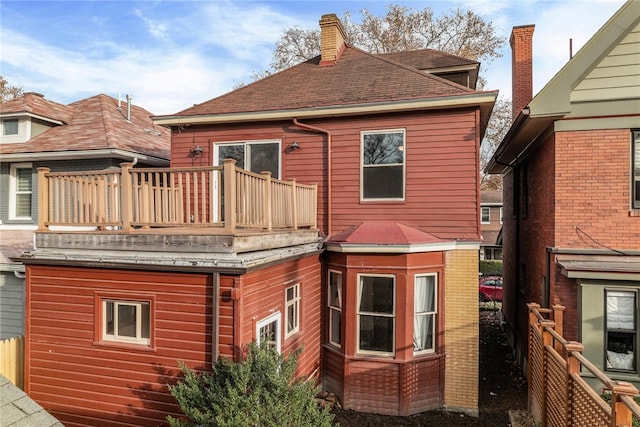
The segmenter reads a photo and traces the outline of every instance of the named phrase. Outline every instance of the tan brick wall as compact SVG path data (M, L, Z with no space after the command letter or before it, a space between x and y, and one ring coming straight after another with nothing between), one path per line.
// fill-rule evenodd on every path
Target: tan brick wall
M450 409L463 411L477 414L478 406L479 337L478 278L478 250L455 250L446 253L444 301L444 333L446 358L445 373L445 406Z

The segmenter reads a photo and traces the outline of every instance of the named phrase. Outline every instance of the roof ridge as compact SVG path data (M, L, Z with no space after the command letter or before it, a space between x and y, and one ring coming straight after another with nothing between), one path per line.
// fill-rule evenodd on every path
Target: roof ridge
M103 94L99 94L95 96L99 99L99 102L102 120L105 131L105 135L106 143L107 147L109 147L117 145L116 128L115 124L112 117L107 98L111 100L115 99Z

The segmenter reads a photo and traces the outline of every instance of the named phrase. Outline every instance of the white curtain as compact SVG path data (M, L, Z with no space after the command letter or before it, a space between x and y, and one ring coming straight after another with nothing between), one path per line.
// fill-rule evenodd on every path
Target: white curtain
M414 305L414 351L420 351L433 348L433 338L435 307L435 276L419 276L415 278Z

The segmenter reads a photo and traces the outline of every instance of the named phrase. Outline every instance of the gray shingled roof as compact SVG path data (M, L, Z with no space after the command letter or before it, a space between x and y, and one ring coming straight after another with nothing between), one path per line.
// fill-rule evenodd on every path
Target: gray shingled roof
M47 412L20 389L12 383L4 376L0 375L0 427L63 427L63 424Z

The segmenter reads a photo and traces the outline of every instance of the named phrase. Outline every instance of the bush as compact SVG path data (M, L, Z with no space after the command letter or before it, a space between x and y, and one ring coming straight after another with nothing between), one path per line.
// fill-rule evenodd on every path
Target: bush
M253 343L248 346L247 358L243 361L236 363L226 358L219 358L210 372L196 372L181 363L184 378L175 385L169 385L170 392L175 398L187 419L167 418L172 427L218 426L222 427L253 426L331 426L333 417L328 408L321 407L315 400L317 390L314 384L308 380L295 378L298 352L286 358L265 344L259 345Z
M479 272L484 276L503 276L503 260L481 260L479 263Z

